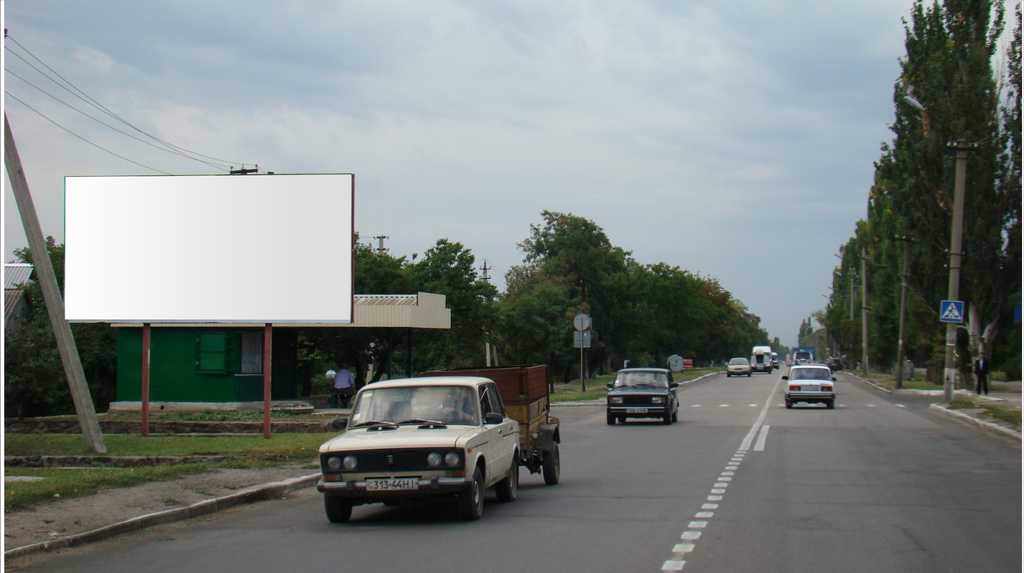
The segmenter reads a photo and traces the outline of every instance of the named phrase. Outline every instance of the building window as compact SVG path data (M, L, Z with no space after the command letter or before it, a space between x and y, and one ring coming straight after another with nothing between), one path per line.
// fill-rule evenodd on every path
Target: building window
M259 332L246 332L241 334L241 359L240 374L254 375L263 373L262 367L263 363L263 333Z

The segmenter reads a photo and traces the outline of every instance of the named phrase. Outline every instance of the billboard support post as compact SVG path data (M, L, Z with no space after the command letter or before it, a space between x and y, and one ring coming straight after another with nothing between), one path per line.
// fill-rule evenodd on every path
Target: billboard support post
M26 177L6 114L4 118L4 158L12 190L30 249L37 281L43 293L46 310L56 341L74 406L84 438L92 450L101 454L107 451L71 328L65 317L65 306L43 236L40 223L30 193Z
M149 437L150 384L150 373L151 325L144 322L142 334L142 352L141 363L142 367L141 380L141 432L144 437Z
M271 373L272 363L272 324L266 323L264 327L263 354L263 434L268 440L271 436L271 399L272 377Z

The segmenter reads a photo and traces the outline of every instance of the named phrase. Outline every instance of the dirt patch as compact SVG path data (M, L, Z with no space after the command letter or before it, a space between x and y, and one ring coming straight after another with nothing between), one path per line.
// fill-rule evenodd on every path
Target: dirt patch
M151 483L131 487L106 490L90 496L58 500L12 512L5 512L5 547L9 549L86 531L149 513L180 507L215 497L226 495L247 487L315 473L306 463L279 467L254 469L224 469L183 477L176 480Z

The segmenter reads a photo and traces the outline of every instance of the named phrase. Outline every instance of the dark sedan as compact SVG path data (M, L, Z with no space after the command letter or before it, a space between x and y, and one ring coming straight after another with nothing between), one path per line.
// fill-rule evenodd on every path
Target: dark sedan
M651 368L620 369L614 383L608 386L607 411L607 423L612 426L617 422L624 422L628 418L660 418L665 425L678 421L678 400L676 396L677 383L673 382L670 370Z

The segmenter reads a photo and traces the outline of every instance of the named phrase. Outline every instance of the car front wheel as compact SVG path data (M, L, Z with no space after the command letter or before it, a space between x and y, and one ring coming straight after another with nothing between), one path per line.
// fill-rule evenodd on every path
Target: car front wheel
M324 506L326 515L330 523L343 523L348 522L351 516L353 505L351 499L328 495L324 495Z
M614 425L616 421L616 417L614 415L609 413L608 415L607 413L607 424L610 425Z
M484 484L482 472L478 466L474 471L473 480L468 488L459 496L459 513L461 518L468 521L477 520L482 517L484 506Z

